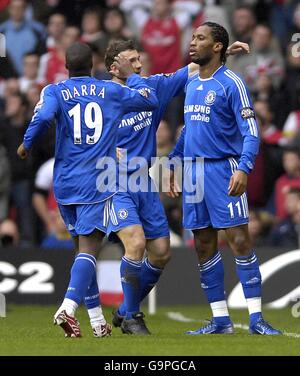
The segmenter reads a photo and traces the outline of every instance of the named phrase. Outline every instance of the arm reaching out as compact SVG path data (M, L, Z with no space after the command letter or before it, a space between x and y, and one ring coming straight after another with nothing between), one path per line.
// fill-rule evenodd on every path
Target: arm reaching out
M226 56L230 56L239 54L240 53L244 53L249 54L250 52L250 48L248 44L239 41L235 41L234 43L229 46L226 52Z

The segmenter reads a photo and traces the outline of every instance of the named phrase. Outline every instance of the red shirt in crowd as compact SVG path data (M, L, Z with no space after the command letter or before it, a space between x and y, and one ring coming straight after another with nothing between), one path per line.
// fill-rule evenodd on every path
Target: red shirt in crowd
M162 20L158 20L151 18L149 18L144 27L142 33L142 44L144 49L150 56L152 63L151 70L151 74L164 73L171 73L182 67L181 40L181 32L175 18L170 17Z
M288 215L285 208L285 193L290 189L295 188L299 188L300 190L300 177L296 178L292 178L287 176L289 175L284 174L277 180L275 188L275 201L276 213L276 217L280 219L286 219Z

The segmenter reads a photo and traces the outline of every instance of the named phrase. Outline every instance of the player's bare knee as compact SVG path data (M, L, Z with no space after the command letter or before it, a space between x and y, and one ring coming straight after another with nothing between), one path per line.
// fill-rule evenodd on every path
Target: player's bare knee
M156 267L161 269L165 267L170 260L171 256L171 251L169 247L167 248L161 249L157 252L153 253L155 252L148 253L148 258L151 264Z
M198 258L200 264L204 263L210 259L212 255L216 252L216 246L214 242L196 242L195 249L196 247L196 251Z
M195 247L199 262L201 264L207 261L216 251L217 247L217 243L215 237L213 237L209 234L201 233L203 234L195 233L194 232L195 240Z
M251 244L249 238L243 234L240 233L240 234L235 235L231 242L231 247L233 251L236 256L241 256L248 255L250 252L251 248Z
M170 261L171 257L171 252L170 248L166 250L166 252L161 255L160 261L162 265L160 266L163 267Z
M142 237L132 237L127 243L125 247L125 256L133 260L138 261L142 259L145 251L145 239Z

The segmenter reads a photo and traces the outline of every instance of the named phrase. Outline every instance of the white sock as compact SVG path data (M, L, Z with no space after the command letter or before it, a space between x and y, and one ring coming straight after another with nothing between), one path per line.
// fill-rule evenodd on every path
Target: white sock
M250 298L246 299L248 307L249 315L254 313L258 313L262 311L261 306L261 297L253 297L255 298Z
M216 317L229 316L229 314L226 300L222 300L224 301L221 301L210 303L211 309L212 309L213 317Z
M76 309L78 308L78 304L74 301L70 299L66 298L65 298L60 308L59 307L59 311L65 310L68 315L74 317L75 315Z
M106 322L106 321L103 314L101 306L96 307L91 309L88 309L88 313L90 320L91 325L92 327L96 326L100 324L105 324Z

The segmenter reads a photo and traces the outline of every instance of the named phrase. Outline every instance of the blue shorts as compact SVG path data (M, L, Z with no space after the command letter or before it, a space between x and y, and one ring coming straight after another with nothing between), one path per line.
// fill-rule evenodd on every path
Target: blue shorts
M230 179L238 165L237 159L232 158L218 160L210 160L208 159L202 160L202 164L196 174L195 169L193 165L193 181L199 189L198 200L193 200L196 202L191 202L195 195L188 194L184 184L183 195L183 227L190 230L211 227L218 229L234 227L240 225L248 223L249 219L248 206L246 193L238 197L228 196L228 188Z
M108 235L112 232L117 232L122 229L132 225L142 225L146 239L154 239L162 237L169 237L169 227L164 209L159 197L159 193L155 192L117 192L112 198L110 217L107 232Z
M90 235L96 228L106 234L109 217L109 213L111 201L111 197L105 201L94 204L80 204L64 205L58 204L59 209L62 217L69 232L71 236L75 237L79 235Z

